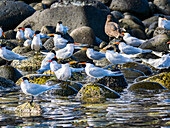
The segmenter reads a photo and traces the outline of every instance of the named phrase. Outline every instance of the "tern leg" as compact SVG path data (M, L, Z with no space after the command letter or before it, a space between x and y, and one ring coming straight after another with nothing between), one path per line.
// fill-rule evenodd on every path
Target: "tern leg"
M31 107L34 99L34 96L32 96L32 98L30 102L31 105Z

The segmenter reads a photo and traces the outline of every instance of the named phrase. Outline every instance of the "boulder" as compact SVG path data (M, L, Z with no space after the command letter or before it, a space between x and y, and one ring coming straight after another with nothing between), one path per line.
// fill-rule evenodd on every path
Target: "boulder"
M165 34L160 34L162 35L158 35L150 39L139 46L139 48L146 49L148 49L161 52L166 51L169 49L167 43L170 39L170 37L169 36Z
M146 40L145 39L147 38L145 32L140 29L132 29L131 31L131 35L140 39Z
M33 8L26 4L22 2L14 1L0 1L0 26L3 26L3 30L5 31L8 30L13 29L25 19L34 13L36 11Z
M151 75L152 73L152 72L151 68L143 64L136 62L128 62L130 63L123 64L122 67L125 68L133 69L138 70L142 72L146 75Z
M22 74L15 68L11 66L5 66L7 65L3 66L0 66L0 71L1 77L3 77L7 79L12 80L14 82L15 82L20 78L22 77Z
M95 35L93 31L90 27L86 26L81 26L83 27L80 27L74 30L70 33L70 35L74 40L76 42L84 44L88 44L88 46L92 46L97 45Z
M33 8L36 10L41 10L46 9L46 6L42 3L37 3L36 6L35 4Z
M105 33L103 28L104 28L106 20L106 18L109 13L109 11L107 11L101 10L95 7L90 5L78 6L71 5L69 6L65 6L48 9L46 9L43 11L37 11L31 16L25 20L19 25L18 24L17 28L20 27L30 24L31 25L33 30L42 30L40 29L44 26L56 26L57 22L61 20L63 23L63 25L68 27L69 29L68 33L79 27L84 26L88 26L92 28L96 36L100 37L103 40L108 40L108 36ZM63 15L64 13L64 17Z
M151 17L144 20L143 19L143 24L146 25L144 26L148 28L152 23L157 22L158 22L158 16L153 16Z
M5 78L1 77L0 78L0 89L5 88L12 87L16 86L14 82Z
M53 3L58 2L58 0L42 0L42 5L43 3L46 7L50 7Z
M167 89L165 87L160 84L156 82L144 81L140 82L138 82L131 85L127 88L127 89L131 91L140 90L146 89L147 90L163 89Z
M124 12L130 12L136 15L141 18L145 18L149 16L149 5L147 0L112 0L110 7L111 10L114 10Z
M163 73L152 76L142 81L151 81L159 83L165 87L169 89L170 89L170 72L163 72Z
M160 57L152 53L141 53L139 54L135 57L146 59L151 59L149 58L156 59L160 58Z
M134 81L135 82L139 82L149 77L147 76L141 76L137 77Z
M166 28L157 27L154 32L153 35L153 36L157 36L163 34L165 34L169 36L170 38L170 30L164 29Z
M78 93L76 97L81 99L84 102L100 102L101 99L110 98L118 98L121 96L118 93L111 89L106 86L102 85L103 84L94 83L90 83L85 85L84 85Z
M9 30L3 33L5 34L5 39L16 39L16 32L12 30Z
M117 11L112 11L111 13L114 18L118 20L124 18L124 16L121 12Z
M168 0L160 0L162 1L158 0L154 0L154 2L153 2L156 6L157 11L166 15L170 15L170 1Z

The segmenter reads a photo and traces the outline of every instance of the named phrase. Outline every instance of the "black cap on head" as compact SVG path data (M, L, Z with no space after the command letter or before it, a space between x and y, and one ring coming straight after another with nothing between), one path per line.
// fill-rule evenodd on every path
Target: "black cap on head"
M60 32L56 32L54 33L62 36L64 35Z
M62 21L58 21L59 24L62 24Z
M109 47L109 48L106 49L108 50L114 50L114 48L113 47Z
M18 29L21 29L23 27L18 27Z
M22 80L28 80L28 81L30 80L26 77L23 77Z
M35 31L35 34L39 34L41 32L39 31Z
M56 56L56 54L55 50L51 50L50 52L54 53Z
M31 28L31 26L29 25L27 25L23 28Z
M0 47L6 47L6 45L7 44L4 43L0 44Z
M58 61L58 59L57 58L53 58L50 60L54 61Z

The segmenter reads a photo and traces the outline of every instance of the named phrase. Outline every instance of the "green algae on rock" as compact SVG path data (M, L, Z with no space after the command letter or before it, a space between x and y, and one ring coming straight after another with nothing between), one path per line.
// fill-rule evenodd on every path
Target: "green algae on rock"
M165 87L160 84L156 82L146 81L141 81L143 82L138 82L131 85L127 88L127 89L131 91L145 89L150 90L163 89L167 89Z
M163 73L152 76L142 81L151 81L156 82L160 84L169 89L170 89L170 72L163 72Z
M84 85L78 93L76 97L81 99L82 101L93 102L91 101L99 102L102 100L100 99L111 98L118 98L121 96L118 93L111 89L101 84L97 83L91 83Z
M15 112L20 116L25 117L36 116L40 115L43 111L40 105L34 102L33 101L32 105L28 102L27 102L23 104L18 106L15 108Z

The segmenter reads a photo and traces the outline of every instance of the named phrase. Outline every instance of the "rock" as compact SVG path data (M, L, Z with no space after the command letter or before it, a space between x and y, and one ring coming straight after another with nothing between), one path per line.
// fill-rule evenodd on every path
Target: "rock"
M167 51L169 49L167 43L170 39L170 37L169 36L165 34L160 34L162 35L158 35L150 39L139 46L139 48L146 49L148 49L161 52L163 51Z
M155 30L157 28L158 24L157 20L156 22L154 22L149 26L149 30L153 30L154 29Z
M42 3L37 3L33 8L36 10L41 10L46 9L45 5Z
M157 22L158 22L158 16L153 16L149 18L148 18L143 21L143 24L146 25L144 26L148 28L152 23Z
M114 18L118 20L124 18L124 16L121 12L117 11L112 11L111 13Z
M0 78L0 89L5 88L12 87L16 86L14 82L5 78L1 77Z
M146 59L151 59L149 58L156 59L160 58L160 57L152 53L141 53L139 54L135 57Z
M54 44L53 37L49 37L51 38L47 39L43 45L44 46L46 50L50 51L54 48Z
M15 39L7 39L9 40L5 40L5 42L8 48L9 47L10 47L10 51L11 50L18 46L19 45L20 45L22 44Z
M126 79L135 79L140 76L144 76L146 75L142 72L138 70L125 68L120 70L123 72L123 73Z
M53 75L49 75L39 74L29 74L22 77L26 77L29 78L29 82L32 83L36 83L41 85L46 83L47 81L47 80L51 79L55 79L57 78ZM16 85L20 86L22 79L21 77L16 83Z
M6 63L6 61L4 59L0 58L0 66L7 64Z
M32 3L31 3L28 5L32 7L32 8L38 3L36 2Z
M153 37L154 29L152 29L146 32L147 39L148 38L149 39Z
M86 26L81 26L83 27L80 27L74 30L70 33L70 35L74 40L76 42L84 44L88 44L88 46L92 46L97 45L95 35L93 31L90 27Z
M156 9L155 3L154 5L153 2L149 2L150 13L151 15L155 13Z
M136 15L141 18L145 18L149 16L149 5L147 0L112 0L110 7L111 10L114 10L122 12L130 12Z
M54 3L59 1L57 0L42 0L42 4L43 4L48 7L49 7Z
M16 39L16 32L12 30L9 30L3 33L5 34L5 39Z
M1 77L3 77L7 79L12 80L14 82L15 82L20 78L22 77L22 74L15 68L11 66L2 66L1 65L0 70Z
M154 0L154 2L153 2L156 6L157 11L164 14L169 15L170 15L170 1L168 0L160 0L162 1L158 0Z
M0 25L3 26L3 30L5 31L8 30L13 29L20 23L25 19L34 13L36 11L33 8L26 4L21 2L15 1L0 1L0 17L1 17L0 21Z
M27 52L31 51L31 47L30 46L24 47L18 46L13 49L11 50L14 52L18 54L25 55L24 53L29 53Z
M143 64L136 62L128 62L130 63L123 64L122 67L125 68L133 69L138 70L142 72L146 75L151 75L152 73L151 67L150 69L148 66L147 66Z
M112 0L97 0L103 3L108 6L109 6Z
M87 102L100 102L100 99L105 98L118 98L121 96L118 93L111 89L101 84L95 83L91 83L84 85L78 93L76 97L81 99L82 101Z
M29 24L31 25L33 30L39 30L43 27L41 26L56 26L57 23L60 19L63 23L63 25L68 27L69 29L68 33L79 27L84 26L88 26L92 28L96 36L102 38L100 39L108 41L108 36L105 34L104 29L103 30L105 24L106 18L109 13L109 11L101 10L93 6L86 6L88 5L81 6L77 6L69 5L71 6L66 6L58 7L50 9L46 9L43 11L37 11L31 16L25 20L19 25L18 24L17 28L21 26L21 27ZM64 13L64 17L63 15Z
M92 61L94 62L96 66L104 67L110 64L112 64L105 58L101 60L96 60Z
M142 81L151 81L156 82L160 84L169 89L170 89L170 83L169 85L170 81L170 72L163 72L163 73L152 76Z
M167 89L165 87L160 84L156 82L144 81L136 83L135 83L129 86L127 89L131 91L140 90L146 89L149 90L162 89Z
M153 36L162 35L160 34L165 34L169 36L170 38L170 30L167 30L164 28L157 27L154 32Z
M41 29L41 33L46 34L50 34L55 33L55 27L53 26L43 26Z
M134 81L135 82L139 82L149 77L147 76L141 76L137 77Z
M116 91L120 92L121 91L128 86L128 84L124 76L123 75L121 76L110 76L104 77L95 81L95 83L99 83L109 87L110 88Z
M131 31L131 35L140 39L146 40L145 39L147 38L145 32L140 29L132 29Z
M40 116L43 111L40 105L34 102L33 101L32 105L28 102L25 103L16 107L15 112L20 116L24 117L37 116L39 115Z

